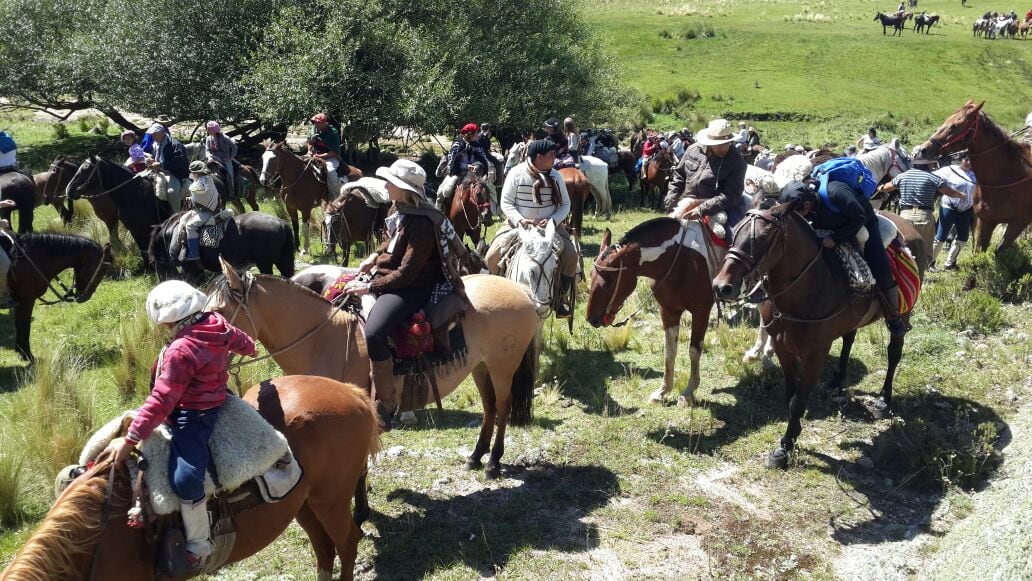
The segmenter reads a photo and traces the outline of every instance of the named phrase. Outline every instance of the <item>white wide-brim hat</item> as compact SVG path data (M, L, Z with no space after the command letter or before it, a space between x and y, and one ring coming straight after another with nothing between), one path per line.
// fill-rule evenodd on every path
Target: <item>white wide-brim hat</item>
M705 128L699 131L696 135L696 139L698 143L705 146L726 144L734 141L733 131L729 122L725 119L715 119Z
M423 189L426 179L426 174L422 167L412 161L404 159L398 159L391 166L377 168L376 175L400 188L411 192L419 196L423 196Z
M148 295L146 301L146 308L149 318L156 323L174 323L201 311L207 302L207 297L202 293L187 283L179 280L171 280L158 284Z

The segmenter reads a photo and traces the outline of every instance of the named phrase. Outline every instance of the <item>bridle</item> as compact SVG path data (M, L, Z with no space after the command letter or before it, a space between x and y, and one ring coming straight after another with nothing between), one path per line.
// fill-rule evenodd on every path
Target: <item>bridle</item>
M12 243L12 249L17 253L11 257L13 261L22 258L26 260L35 272L46 284L49 290L56 296L56 300L47 300L40 297L39 302L44 305L52 305L67 302L75 302L78 298L77 286L74 282L72 288L68 288L60 279L48 277L14 236L4 234ZM114 259L108 257L108 249L110 245L101 248L101 258L86 285L84 292L90 292L90 288L95 289L94 285L101 273L114 264ZM61 291L54 287L55 280Z
M94 161L86 160L84 164L91 164L91 172L83 183L79 188L84 188L95 180L99 188L104 188L103 177L100 173L100 164L105 161L98 157ZM85 195L78 196L85 199L91 199L100 197L111 194L138 179L141 178L142 174L135 174L130 178L114 187L96 194Z
M771 255L771 251L776 243L780 242L783 250L787 236L782 218L775 217L771 212L764 210L752 209L747 212L746 218L734 230L730 248L728 252L728 259L737 262L746 268L746 273L742 276L743 280L758 272L765 259ZM800 272L792 277L790 283L782 289L774 293L768 292L766 275L761 276L757 286L762 287L766 294L767 299L773 299L784 294L795 286L803 277L819 260L823 252L819 244L817 251ZM764 254L758 260L755 256L756 220L761 220L771 225L775 231L771 243ZM736 243L738 236L745 228L746 224L750 225L749 252L741 250Z
M934 148L934 152L941 155L950 146L966 140L966 147L953 153L945 152L951 155L967 154L968 159L973 159L984 155L1004 146L1010 142L1010 138L1025 131L1025 128L1016 132L1009 137L1002 137L999 142L984 150L976 152L970 151L974 146L982 123L982 119L986 114L980 111L973 120L969 121L964 130L944 142L932 136L927 140ZM977 183L978 186L984 189L1006 189L1032 180L1032 173L1021 179L1008 184L996 185ZM1032 165L1027 160L1022 159L1026 166Z
M65 171L65 164L71 164L62 159L56 160L49 166L49 174L43 193L43 198L46 203L51 203L65 197L65 195L58 193L58 185ZM51 190L51 183L55 184L52 192Z

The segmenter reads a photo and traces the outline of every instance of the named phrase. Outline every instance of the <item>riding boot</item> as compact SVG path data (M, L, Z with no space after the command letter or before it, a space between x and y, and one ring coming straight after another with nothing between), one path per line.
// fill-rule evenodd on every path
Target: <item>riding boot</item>
M184 533L186 540L186 548L189 554L191 568L195 570L200 568L213 551L213 547L210 537L210 522L205 499L194 502L181 502L181 511L184 527Z
M372 361L371 369L372 381L377 410L380 420L381 431L385 432L391 430L397 407L397 378L394 373L394 363L390 358L383 361Z
M437 208L440 212L446 216L448 216L450 210L452 194L441 193L439 194L435 203Z
M883 310L887 327L891 335L895 337L904 336L910 329L910 325L902 320L899 310L899 304L900 298L898 286L895 285L887 289L880 289L879 296Z
M572 302L571 298L571 293L573 289L574 277L561 275L560 301L556 311L556 317L560 319L572 318L573 314L570 306Z
M933 243L931 259L930 268L935 266L938 257L944 244L945 243L934 239Z
M187 254L184 261L195 261L200 260L200 251L199 238L187 238Z
M947 270L956 270L958 267L957 260L963 249L966 244L966 241L955 240L949 250L944 268Z

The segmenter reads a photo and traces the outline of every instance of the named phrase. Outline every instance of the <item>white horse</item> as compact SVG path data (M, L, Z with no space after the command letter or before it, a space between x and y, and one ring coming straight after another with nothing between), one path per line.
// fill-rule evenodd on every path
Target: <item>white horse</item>
M559 254L562 248L562 242L553 220L549 220L544 228L533 226L525 228L517 228L520 247L506 269L505 277L521 286L526 291L542 321L550 315L556 294L559 290L558 277Z
M603 160L594 156L582 155L581 159L580 168L587 178L596 204L596 216L600 213L611 218L613 208L611 195L609 191L609 165Z

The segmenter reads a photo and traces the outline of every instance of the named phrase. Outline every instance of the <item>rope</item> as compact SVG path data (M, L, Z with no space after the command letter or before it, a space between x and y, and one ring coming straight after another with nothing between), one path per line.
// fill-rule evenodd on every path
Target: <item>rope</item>
M40 298L39 301L45 305L51 305L66 302L74 302L73 289L69 289L59 279L57 283L64 291L63 295L56 289L52 283L52 279L44 274L37 264L33 261L31 257L18 242L16 237L4 234L12 243L13 248L17 251L19 257L24 257L43 281L47 284L48 288L59 299L54 301L47 301Z
M93 552L89 574L87 578L90 581L95 580L102 544L101 540L107 525L113 491L114 480L116 464L112 458L108 476L108 480L106 488L105 499L102 509L100 525L100 531L98 535L98 540Z

